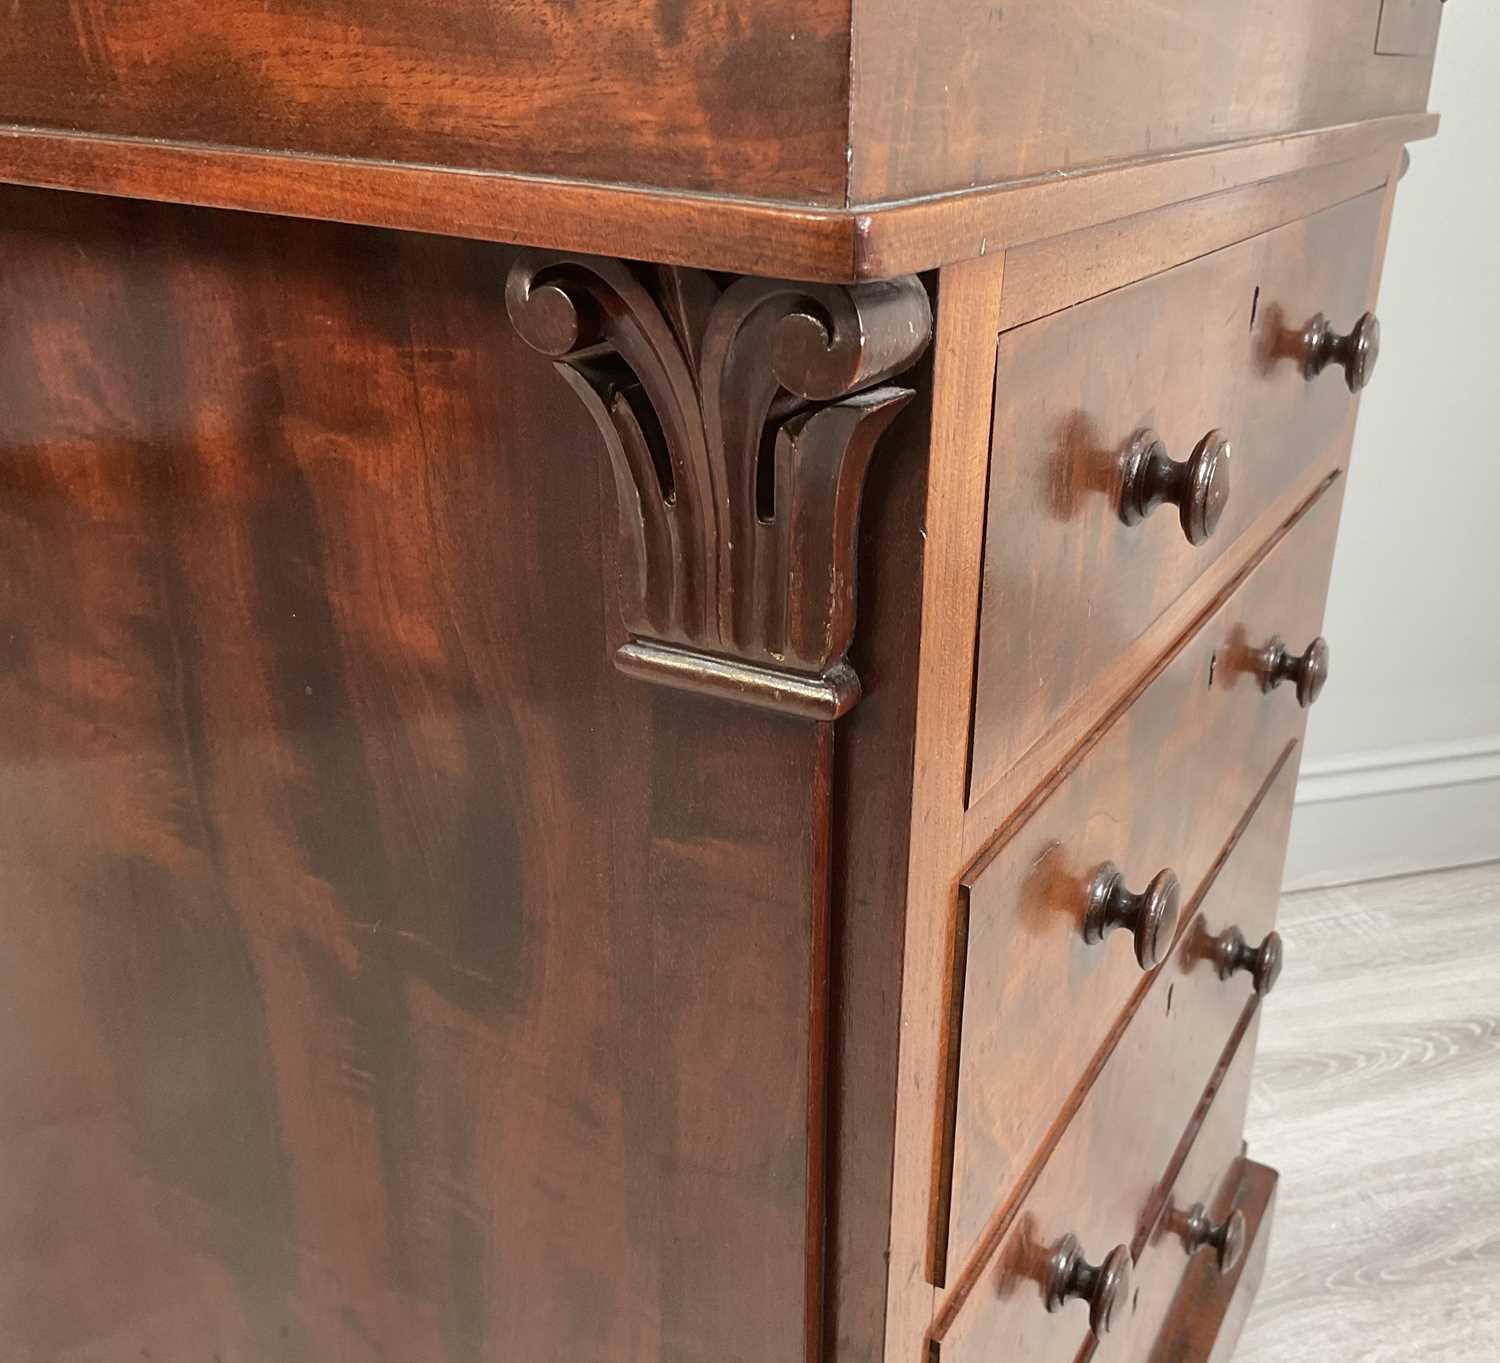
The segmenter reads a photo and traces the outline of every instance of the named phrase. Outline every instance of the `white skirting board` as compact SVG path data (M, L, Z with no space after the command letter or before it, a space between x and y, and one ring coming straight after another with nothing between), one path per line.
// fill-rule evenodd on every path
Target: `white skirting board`
M1295 891L1500 859L1500 735L1461 742L1358 754L1304 763L1299 781L1283 889Z

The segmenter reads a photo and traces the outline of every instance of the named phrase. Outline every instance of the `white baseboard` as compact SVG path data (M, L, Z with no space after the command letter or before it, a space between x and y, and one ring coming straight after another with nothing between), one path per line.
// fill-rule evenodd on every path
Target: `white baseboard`
M1283 888L1299 890L1500 859L1500 735L1460 742L1367 753L1306 763L1300 775Z

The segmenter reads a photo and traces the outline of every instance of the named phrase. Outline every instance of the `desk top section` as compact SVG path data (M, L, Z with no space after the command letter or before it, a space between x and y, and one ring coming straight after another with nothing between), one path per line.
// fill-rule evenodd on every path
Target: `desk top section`
M677 230L656 257L740 269L748 261L778 273L853 276L874 272L868 223L903 210L1137 164L1381 120L1390 137L1409 137L1426 106L1441 0L1094 0L1063 6L1052 0L750 0L738 5L657 0L342 0L330 7L261 0L74 0L68 5L32 5L0 50L0 179L636 254L642 216L665 212ZM969 233L929 245L927 265L1005 244ZM735 250L704 236L703 217L734 222ZM616 232L573 230L582 204ZM409 209L412 222L395 221L390 201Z

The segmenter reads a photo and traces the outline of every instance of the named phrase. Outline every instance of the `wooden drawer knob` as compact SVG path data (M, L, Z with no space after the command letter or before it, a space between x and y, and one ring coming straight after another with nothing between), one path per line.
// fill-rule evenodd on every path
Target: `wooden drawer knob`
M1068 1233L1058 1245L1050 1258L1046 1303L1049 1312L1056 1312L1072 1299L1088 1301L1091 1327L1096 1335L1104 1335L1110 1329L1118 1309L1129 1297L1131 1276L1131 1258L1128 1248L1122 1244L1112 1249L1099 1267L1089 1264L1076 1237Z
M1330 661L1329 646L1322 637L1315 638L1300 656L1290 653L1282 639L1274 637L1262 651L1260 671L1262 690L1270 692L1286 681L1295 681L1297 701L1305 709L1319 698L1328 679Z
M1366 312L1347 335L1337 335L1325 315L1319 313L1309 325L1304 335L1304 374L1308 381L1318 376L1331 363L1340 365L1343 369L1349 390L1358 394L1371 380L1380 353L1380 326L1377 318L1372 312Z
M1216 1224L1211 1220L1204 1205L1200 1203L1191 1208L1181 1222L1180 1232L1187 1251L1190 1255L1205 1247L1212 1247L1217 1251L1218 1265L1221 1274L1227 1274L1237 1266L1243 1254L1247 1238L1247 1224L1242 1212L1234 1209L1223 1221Z
M1278 979L1283 965L1283 949L1282 940L1277 932L1270 931L1258 948L1251 948L1239 928L1230 928L1217 941L1215 953L1219 978L1227 980L1240 971L1250 972L1255 993L1262 996L1270 994Z
M1211 537L1223 514L1230 492L1231 444L1222 432L1215 430L1205 435L1185 462L1174 462L1155 431L1145 430L1136 436L1123 462L1120 516L1126 525L1136 525L1165 502L1178 506L1183 533L1192 545L1201 545Z
M1105 863L1096 874L1090 885L1084 923L1084 939L1091 944L1101 942L1110 931L1121 927L1132 932L1137 961L1143 970L1153 969L1159 962L1173 939L1179 914L1181 894L1179 879L1172 870L1161 870L1142 892L1134 895L1127 887L1122 872L1112 863Z

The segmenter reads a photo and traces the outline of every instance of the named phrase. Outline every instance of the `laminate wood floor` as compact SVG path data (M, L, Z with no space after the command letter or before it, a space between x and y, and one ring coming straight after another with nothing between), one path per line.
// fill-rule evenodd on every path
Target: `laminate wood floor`
M1266 1278L1234 1359L1239 1363L1500 1363L1500 863L1287 896L1279 925L1288 948L1283 976L1265 1011L1248 1131L1251 1156L1280 1169L1282 1180Z

